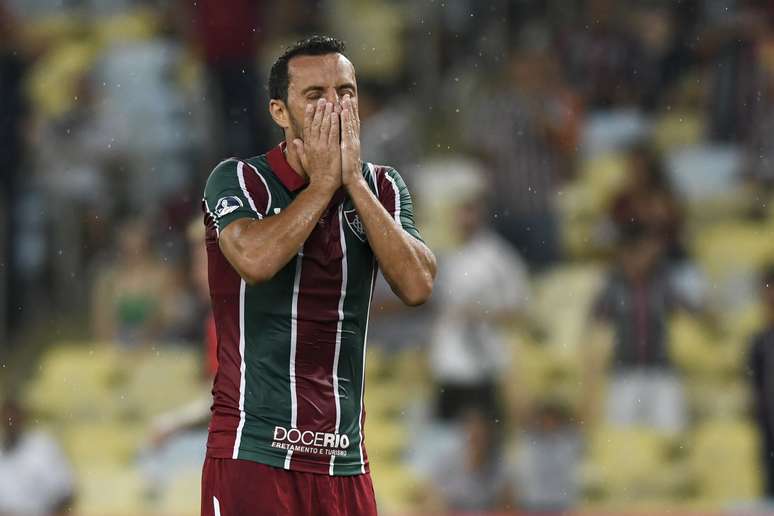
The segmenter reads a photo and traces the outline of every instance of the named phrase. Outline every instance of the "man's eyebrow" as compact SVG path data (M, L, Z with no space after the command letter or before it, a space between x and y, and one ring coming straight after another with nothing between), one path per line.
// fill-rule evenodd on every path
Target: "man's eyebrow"
M337 86L337 89L349 88L353 90L354 91L356 91L356 88L354 84L348 82Z

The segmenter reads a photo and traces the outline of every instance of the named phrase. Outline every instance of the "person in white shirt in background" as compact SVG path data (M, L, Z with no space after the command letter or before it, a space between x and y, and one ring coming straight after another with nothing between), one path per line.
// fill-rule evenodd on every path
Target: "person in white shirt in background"
M0 419L2 426L0 433L0 515L19 516L57 516L70 513L75 494L74 475L70 463L52 436L41 430L27 428L27 416L23 407L14 400L6 400L0 408Z
M431 337L430 366L437 388L437 416L441 421L452 422L467 409L472 408L482 411L495 420L503 418L499 398L499 382L510 361L510 353L504 337L505 326L523 316L529 297L529 287L527 269L522 259L513 247L489 227L486 185L480 170L471 170L460 186L454 205L454 227L458 235L458 245L439 260L438 282L434 297L437 314Z

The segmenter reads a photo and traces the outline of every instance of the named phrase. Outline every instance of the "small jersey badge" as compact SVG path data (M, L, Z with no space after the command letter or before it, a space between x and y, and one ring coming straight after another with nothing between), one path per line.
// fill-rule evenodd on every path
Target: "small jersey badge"
M354 233L357 238L363 242L367 241L366 240L366 236L365 229L361 220L355 209L344 211L345 218L350 229Z
M214 213L219 218L224 216L235 211L244 205L239 197L235 196L227 196L219 199L216 205Z

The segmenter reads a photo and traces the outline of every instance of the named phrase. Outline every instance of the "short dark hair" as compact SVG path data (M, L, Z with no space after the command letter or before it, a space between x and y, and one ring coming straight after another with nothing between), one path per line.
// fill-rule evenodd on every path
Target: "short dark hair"
M344 42L333 37L324 35L314 35L297 42L285 49L283 53L277 58L270 69L268 85L270 99L282 100L287 103L289 82L288 63L293 57L306 55L311 56L324 55L334 53L344 54L345 48Z

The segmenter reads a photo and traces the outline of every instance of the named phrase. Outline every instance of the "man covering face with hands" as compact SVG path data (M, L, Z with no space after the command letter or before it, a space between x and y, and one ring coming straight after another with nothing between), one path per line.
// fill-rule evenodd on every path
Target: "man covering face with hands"
M411 196L399 173L390 167L362 161L355 68L344 54L344 45L334 38L317 36L301 41L283 53L272 66L269 82L271 117L284 132L285 140L267 153L248 159L229 158L218 165L207 180L203 202L211 298L217 327L219 368L213 388L214 400L202 481L202 515L292 514L368 515L377 514L363 434L365 415L363 402L366 341L370 305L376 273L380 270L398 297L409 306L424 303L430 296L436 269L435 259L415 226Z

